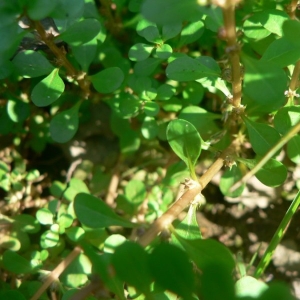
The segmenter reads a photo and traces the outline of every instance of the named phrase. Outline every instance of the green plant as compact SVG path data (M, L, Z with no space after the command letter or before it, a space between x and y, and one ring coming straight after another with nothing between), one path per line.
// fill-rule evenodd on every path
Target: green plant
M277 187L284 183L290 170L300 162L300 110L297 102L300 66L300 24L298 20L297 0L258 1L218 0L213 1L177 0L51 0L13 0L0 2L0 71L0 125L1 143L0 184L4 197L1 201L0 228L1 271L0 298L25 299L178 299L293 299L288 286L282 283L267 284L259 281L299 204L298 193L255 271L233 273L240 263L226 246L212 239L203 239L197 220L197 206L205 206L201 192L224 166L219 185L224 196L236 198L242 194L249 178L254 175L266 186ZM204 161L213 163L201 176L197 164ZM179 215L189 207L188 213L183 218ZM177 198L179 186L184 187Z

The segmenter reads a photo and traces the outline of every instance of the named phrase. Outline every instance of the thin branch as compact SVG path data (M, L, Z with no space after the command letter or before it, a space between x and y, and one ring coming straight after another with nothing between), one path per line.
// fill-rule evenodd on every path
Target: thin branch
M288 7L288 13L291 19L295 19L295 20L297 19L296 15L296 11L298 6L298 0L292 0L289 6Z
M84 93L84 98L88 98L90 91L89 89L90 83L87 79L86 81L85 75L83 72L77 71L67 58L66 55L65 51L59 48L58 47L55 43L52 36L46 33L45 29L39 21L35 21L31 20L31 22L34 28L35 28L41 39L49 48L51 51L56 57L59 63L66 68L68 75L69 75L76 80L79 86Z
M48 276L46 280L30 300L38 300L46 289L50 286L52 282L58 279L61 274L74 259L81 253L82 249L78 246L76 246L72 252L52 271Z
M153 241L158 234L163 230L167 228L178 216L194 199L206 186L219 171L222 167L226 158L234 152L235 146L235 141L228 148L224 150L220 156L203 175L199 178L199 185L193 188L188 190L167 210L161 217L156 220L145 234L138 239L138 243L145 247L146 246Z
M120 171L118 165L117 166L115 169L111 179L110 182L107 193L105 201L107 204L108 205L112 207L114 206L114 201L117 195L117 189L119 184L120 178Z
M300 68L300 59L296 64L294 68L290 83L289 88L292 92L296 91L299 86L299 82Z
M237 182L231 187L230 192L232 192L237 189L243 184L245 183L254 175L273 157L275 153L281 149L286 143L300 131L300 122L295 125L295 126L291 128L291 130L282 137L260 160L255 167L246 174Z
M232 95L233 93L232 105L235 107L239 107L241 102L242 89L241 74L240 62L239 53L239 46L237 42L236 35L235 12L235 7L236 1L227 1L222 8L226 38L227 42L227 46L226 51L228 55L231 64L232 82Z

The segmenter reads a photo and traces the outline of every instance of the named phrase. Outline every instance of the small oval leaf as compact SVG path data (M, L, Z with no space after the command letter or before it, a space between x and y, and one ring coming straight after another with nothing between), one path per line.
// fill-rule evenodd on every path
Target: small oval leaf
M124 75L122 70L120 68L116 67L112 67L104 70L92 76L91 75L91 80L94 87L99 93L111 93L113 92L120 87L124 79Z
M200 135L196 129L192 124L187 121L180 119L174 120L169 123L167 130L167 138L170 145L173 150L187 165L191 173L196 163L201 151L201 140Z
M59 69L54 69L50 74L36 85L33 89L31 94L31 98L34 104L39 107L44 107L49 105L56 101L61 95L65 89L65 85L62 79L60 78L59 73Z
M64 111L54 116L50 123L50 133L53 140L59 143L64 143L68 141L73 138L73 137L77 131L78 127L78 112L81 102L76 103L71 109L67 110Z

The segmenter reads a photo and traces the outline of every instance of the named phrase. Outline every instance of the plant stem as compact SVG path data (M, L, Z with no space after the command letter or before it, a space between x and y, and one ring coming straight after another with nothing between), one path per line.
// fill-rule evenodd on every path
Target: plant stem
M290 83L289 88L292 91L296 91L299 85L300 66L300 59L296 64L294 68Z
M85 76L86 75L82 72L77 71L74 67L69 61L66 56L65 51L57 47L57 46L53 40L53 37L49 37L41 23L38 21L32 21L31 19L31 22L38 33L42 41L48 46L51 51L56 57L59 63L60 64L66 68L68 75L69 75L76 80L79 86L84 93L84 98L88 98L88 97L90 93L89 86L90 86L90 82L86 80Z
M211 166L200 178L198 181L199 185L194 188L188 190L167 210L161 217L156 220L145 234L138 239L138 243L144 247L151 243L154 238L163 230L169 227L169 226L178 216L194 199L205 187L211 180L221 169L227 156L234 152L235 146L235 142L233 142L228 148L224 150L220 156Z
M296 16L296 11L298 3L298 0L292 0L288 8L288 13L291 19L297 19Z
M270 261L277 246L280 242L284 235L290 222L298 207L300 203L300 189L290 206L279 226L274 235L268 247L265 252L256 269L254 276L255 278L259 278L264 272L264 271L270 262Z
M242 87L241 78L241 72L239 54L239 46L237 43L236 36L235 13L235 1L227 1L225 5L222 8L227 44L228 45L226 50L228 54L231 65L232 81L232 95L233 93L232 105L235 107L239 107L241 102Z
M53 281L58 279L61 274L74 259L81 253L82 249L78 246L76 246L72 252L52 271L48 276L46 280L38 290L32 297L30 300L38 300L46 289L50 286Z
M293 127L266 153L252 170L251 170L246 174L237 182L230 188L230 192L232 192L239 188L241 185L245 183L263 167L268 161L268 160L272 158L276 152L280 150L286 143L300 131L300 122Z

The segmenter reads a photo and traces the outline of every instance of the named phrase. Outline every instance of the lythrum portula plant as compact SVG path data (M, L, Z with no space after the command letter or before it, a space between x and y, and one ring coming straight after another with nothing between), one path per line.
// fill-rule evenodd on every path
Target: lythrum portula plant
M299 181L295 175L300 161L300 108L298 104L300 61L300 41L299 2L294 0L249 1L231 0L113 0L13 0L0 2L0 189L0 299L172 299L227 300L250 299L270 300L295 299L288 284L281 282L265 283L275 268L267 270L272 258L299 206ZM246 211L242 197L252 189L259 191L262 185L275 192L274 208L284 203L286 210L276 220L275 229L266 227L268 239L258 238L260 229L248 234L242 221L236 220L235 230L243 232L243 243L230 244L230 233L214 239L207 233L212 222L204 224L205 214L218 215L217 197L221 198L221 205ZM261 256L256 250L253 261L247 246L250 235L259 242L270 242ZM255 225L264 212L253 205L251 221ZM289 208L284 199L294 199ZM260 203L252 196L251 203ZM235 206L225 201L238 202Z

